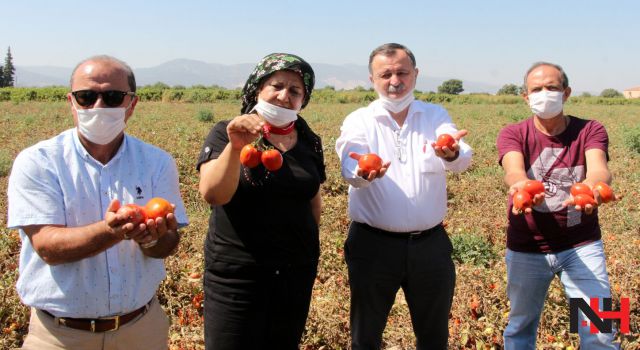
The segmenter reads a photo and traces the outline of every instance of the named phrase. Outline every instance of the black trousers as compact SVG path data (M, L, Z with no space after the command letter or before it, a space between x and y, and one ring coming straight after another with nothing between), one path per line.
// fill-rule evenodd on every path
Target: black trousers
M205 348L209 350L266 349L297 349L306 323L313 286L317 272L317 264L297 266L263 267L252 265L252 266L209 260L205 269L204 284L205 299L204 306L205 338Z
M444 229L441 225L418 236L393 233L373 228L367 225L352 222L345 245L345 258L348 266L351 295L351 332L353 349L380 349L383 331L387 322L387 318L399 288L403 289L409 309L413 327L417 340L416 349L447 349L448 339L448 318L454 293L455 279L455 268L451 257L452 245Z

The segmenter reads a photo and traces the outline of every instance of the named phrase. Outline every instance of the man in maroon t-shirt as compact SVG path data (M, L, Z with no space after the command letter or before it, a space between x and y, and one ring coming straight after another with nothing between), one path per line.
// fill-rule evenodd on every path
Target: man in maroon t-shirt
M610 183L611 177L608 167L608 137L605 128L597 122L563 114L563 104L571 94L566 74L560 66L542 61L533 65L525 75L523 96L533 112L533 116L521 122L506 126L500 133L497 140L499 160L505 171L505 181L509 188L509 217L506 260L508 279L507 292L511 307L508 324L504 332L505 349L535 349L537 329L549 285L555 275L559 276L568 298L583 298L588 302L591 297L610 298L610 289L596 206L588 204L583 208L575 204L569 190L574 183L581 182L591 186L600 181ZM534 207L521 212L513 207L511 197L529 179L541 180L546 193L534 196ZM615 349L612 333L591 334L588 327L580 327L579 332L582 349ZM599 193L594 191L597 203L601 203ZM579 324L585 319L581 313Z

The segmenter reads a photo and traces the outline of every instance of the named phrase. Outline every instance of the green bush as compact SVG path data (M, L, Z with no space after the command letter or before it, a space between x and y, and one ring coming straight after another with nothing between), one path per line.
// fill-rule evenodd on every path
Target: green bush
M142 101L161 101L162 99L163 92L164 90L160 88L150 87L143 87L137 89L136 94L140 99Z
M491 262L497 258L497 254L494 250L490 242L475 234L467 233L460 234L451 235L451 239L453 246L453 251L452 258L459 263L472 264L479 266L488 266Z
M200 110L197 115L197 119L202 122L209 122L213 121L214 117L213 111L209 110Z
M11 99L11 93L10 88L0 88L0 101L10 101Z
M623 94L616 90L611 88L607 88L609 89L605 89L601 92L600 97L609 98L614 98L623 97Z
M210 103L214 101L214 97L215 91L210 89L188 89L185 93L182 100L183 102L200 103Z
M633 128L628 129L623 133L624 142L625 146L630 150L639 154L640 154L640 126L636 126Z
M181 101L182 98L185 93L185 90L164 89L162 95L162 101L165 102L177 102Z

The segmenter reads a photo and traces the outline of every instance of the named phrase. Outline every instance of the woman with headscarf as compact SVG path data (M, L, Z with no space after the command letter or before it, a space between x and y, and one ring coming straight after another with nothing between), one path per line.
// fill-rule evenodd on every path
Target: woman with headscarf
M297 113L308 104L314 84L314 73L310 65L298 56L282 53L274 53L263 58L249 77L242 91L242 114L230 120L217 123L206 138L197 165L200 175L199 191L212 208L205 245L204 304L206 349L297 349L306 323L319 256L320 185L326 178L321 140ZM282 155L283 163L278 170L268 170L261 164L251 168L240 163L240 154L244 146L257 142L258 147L274 148Z

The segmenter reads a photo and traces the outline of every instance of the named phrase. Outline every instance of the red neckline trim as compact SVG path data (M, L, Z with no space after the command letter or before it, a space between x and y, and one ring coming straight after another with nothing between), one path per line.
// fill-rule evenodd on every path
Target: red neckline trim
M292 121L290 124L282 128L274 126L270 124L266 123L263 127L263 131L266 137L268 138L270 134L284 135L288 135L289 134L294 130L295 126L295 121Z

